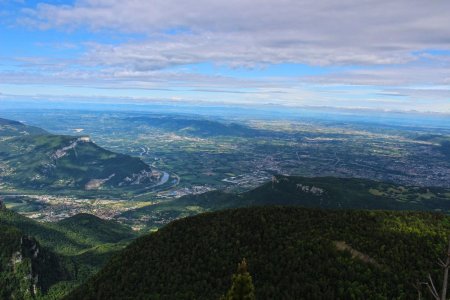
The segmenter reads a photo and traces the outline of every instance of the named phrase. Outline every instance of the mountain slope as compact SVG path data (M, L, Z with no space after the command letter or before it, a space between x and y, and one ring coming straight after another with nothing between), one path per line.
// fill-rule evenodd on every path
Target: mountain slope
M0 225L0 299L32 299L42 293L46 293L51 286L59 281L68 279L68 274L63 266L59 257L51 251L42 247L35 239L24 234L15 228L6 226Z
M287 205L300 205L310 207L353 209L377 209L410 210L427 210L450 211L450 189L428 187L430 188L404 186L393 183L373 181L365 179L326 177L317 177L313 178L277 176L274 181L244 194L246 205L272 205L276 204Z
M79 214L57 223L40 223L25 217L8 209L2 209L0 212L0 225L2 225L16 228L25 234L36 238L43 246L51 249L58 253L66 255L75 255L87 249L108 243L116 243L134 238L136 235L129 227L122 225L113 221L103 220L95 216L87 214Z
M440 281L440 272L436 263L437 259L445 256L446 240L450 230L450 216L426 213L370 211L332 211L287 207L260 207L238 209L200 215L176 221L154 233L138 239L110 261L108 265L86 283L69 295L67 299L217 299L226 292L231 283L231 275L244 256L247 260L255 287L257 299L415 299L418 292L411 286L419 280L424 280L429 272Z
M26 125L22 123L16 121L4 119L0 118L0 140L4 140L2 139L7 138L22 136L33 135L39 135L48 134L46 131L40 128Z
M242 124L232 123L225 123L214 120L200 118L180 116L169 116L155 115L153 116L148 116L128 118L127 120L131 122L135 122L139 125L143 124L168 131L176 132L189 135L205 137L216 136L236 136L240 137L245 136L254 136L263 134L263 131L251 128Z
M95 243L115 243L135 237L135 234L127 227L113 221L105 220L99 218L93 215L87 214L79 214L62 220L57 223L59 228L63 228L67 231L71 231L86 237L86 239L91 240Z
M39 223L3 208L0 211L0 267L1 271L0 282L0 290L3 295L0 299L8 299L14 295L15 299L20 299L35 295L42 294L49 299L58 298L96 272L115 253L121 250L136 235L127 227L111 221L106 221L87 214L81 214L56 223Z
M87 137L80 137L53 135L37 128L28 126L21 123L2 119L0 123L0 169L1 179L9 188L24 189L57 190L63 192L70 190L95 190L102 189L106 190L129 187L135 188L153 183L151 168L140 159L112 152L99 147Z
M198 195L192 195L126 212L121 215L130 218L137 218L147 215L153 216L148 222L149 227L158 227L162 222L196 214L204 212L237 207L272 205L296 205L306 207L342 209L374 209L397 210L418 210L450 212L450 189L432 188L408 187L394 184L363 179L324 177L313 178L289 176L276 176L274 180L255 189L241 194L234 194L217 191L210 192Z

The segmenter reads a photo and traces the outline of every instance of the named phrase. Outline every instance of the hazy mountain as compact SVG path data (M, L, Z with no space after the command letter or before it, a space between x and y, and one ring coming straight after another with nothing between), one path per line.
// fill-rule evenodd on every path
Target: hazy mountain
M215 120L200 118L177 116L154 115L154 116L133 117L127 119L127 121L134 122L140 125L145 124L149 126L169 131L178 132L184 134L204 137L213 136L249 136L262 135L264 131L251 128L242 124L226 122L222 122Z
M34 135L38 135L49 134L44 130L37 127L29 126L17 121L9 120L0 118L0 140L5 140L3 139L21 136Z

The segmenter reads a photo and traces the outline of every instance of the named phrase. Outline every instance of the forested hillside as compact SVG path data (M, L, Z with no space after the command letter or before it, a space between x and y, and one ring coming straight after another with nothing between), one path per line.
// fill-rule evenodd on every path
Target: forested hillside
M138 239L117 256L100 272L65 299L217 299L226 293L231 284L231 277L238 263L245 257L248 262L248 269L253 278L257 299L416 299L418 291L413 286L419 281L425 281L429 272L440 283L442 273L437 264L438 258L445 258L447 238L450 233L450 217L439 214L416 212L358 211L334 211L288 207L261 207L237 209L205 214L176 221L156 232ZM425 298L427 292L425 286L422 291Z
M0 119L0 178L4 187L13 191L33 189L34 192L57 191L63 193L86 190L105 190L133 186L133 189L138 189L140 185L148 185L153 183L151 168L141 160L127 155L112 152L98 146L86 136L77 136L53 135L39 128L28 126L19 122Z
M111 221L102 220L92 215L80 214L57 223L38 223L4 208L0 208L0 299L29 299L33 298L46 299L58 299L100 269L113 254L121 250L135 235L130 228Z
M69 276L60 259L56 254L49 250L41 247L35 239L24 234L16 228L2 225L0 225L0 299L32 299L46 293L50 287L60 281L68 280Z
M40 135L47 134L49 133L40 128L32 126L29 126L17 121L0 118L0 137L1 139L5 139L9 137L14 137L32 135Z
M253 206L276 205L287 205L320 208L343 209L369 209L402 210L435 211L446 213L450 212L450 190L443 188L431 188L403 186L399 184L375 181L364 179L328 177L318 177L314 178L291 176L275 176L272 181L250 191L239 194L228 193L221 191L214 191L197 195L191 195L122 213L125 218L136 218L148 215L152 215L148 222L148 227L158 227L166 220L171 220L204 212L230 208Z

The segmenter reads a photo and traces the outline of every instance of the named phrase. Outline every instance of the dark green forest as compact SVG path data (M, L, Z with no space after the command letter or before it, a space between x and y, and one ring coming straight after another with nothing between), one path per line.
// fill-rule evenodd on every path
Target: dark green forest
M109 262L105 268L68 296L67 300L90 299L218 299L229 291L237 264L245 257L248 263L248 272L252 275L256 299L417 299L418 292L413 286L419 281L424 281L429 273L440 283L442 273L437 264L438 259L445 257L447 238L450 233L450 217L440 214L416 212L358 211L340 211L285 207L253 207L204 214L175 221L155 233L139 238ZM423 288L423 296L427 299L427 291Z
M81 214L69 218L57 223L39 223L1 207L0 217L0 299L59 299L77 285L83 282L107 262L111 256L124 248L135 235L130 228L111 221L106 221L91 215Z

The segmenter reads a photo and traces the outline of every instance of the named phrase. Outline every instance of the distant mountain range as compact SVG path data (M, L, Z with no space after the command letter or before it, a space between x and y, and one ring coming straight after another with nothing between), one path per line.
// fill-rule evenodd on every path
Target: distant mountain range
M200 118L177 116L171 116L155 115L153 116L131 117L126 120L130 122L135 122L140 125L145 124L149 126L165 130L179 132L184 134L203 137L218 136L238 136L236 137L260 136L264 134L264 131L256 129L237 123L231 123L219 122L215 120L211 120Z
M153 183L152 171L150 167L138 158L112 152L98 146L86 136L71 136L53 135L39 128L28 126L19 122L0 119L0 182L5 187L18 190L37 189L41 191L46 190L60 191L75 190L104 190L140 186Z

